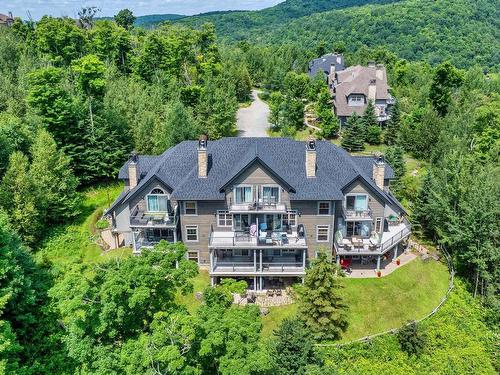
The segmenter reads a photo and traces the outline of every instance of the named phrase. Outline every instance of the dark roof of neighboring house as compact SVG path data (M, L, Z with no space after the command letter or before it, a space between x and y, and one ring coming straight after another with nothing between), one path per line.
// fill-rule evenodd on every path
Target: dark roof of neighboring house
M316 141L317 169L315 178L307 178L305 166L306 158L306 143L285 138L224 138L217 141L209 141L207 147L209 166L207 178L198 178L197 157L198 141L185 141L171 148L159 156L138 156L138 166L141 179L136 187L117 199L110 209L128 200L141 190L148 182L157 179L171 189L171 198L178 200L225 200L224 187L247 168L255 163L259 163L280 181L284 187L288 188L291 200L343 200L342 189L357 179L361 179L379 195L388 199L383 191L377 187L372 179L373 157L353 157L341 148L327 141ZM128 162L120 170L119 179L128 179ZM387 165L385 179L390 179L394 177L393 169Z
M309 64L309 76L313 77L320 72L325 72L328 76L331 72L331 67L335 65L335 71L341 71L345 69L344 58L342 54L328 54L313 60Z
M337 84L335 88L335 95L334 102L337 116L351 116L355 111L358 115L362 114L367 105L361 106L348 106L348 97L352 94L363 94L367 99L376 100L386 100L390 98L389 87L387 81L386 67L382 65L366 67L357 65L346 69L337 73ZM374 82L373 88L377 90L370 91L370 82Z

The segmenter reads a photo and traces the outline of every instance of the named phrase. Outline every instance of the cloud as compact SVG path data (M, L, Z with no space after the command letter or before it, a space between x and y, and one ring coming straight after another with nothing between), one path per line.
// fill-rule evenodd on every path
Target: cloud
M211 11L220 10L251 10L262 9L279 3L283 0L151 0L145 1L123 0L95 0L91 1L85 0L7 0L0 3L0 12L3 13L10 11L16 16L26 19L28 11L35 20L46 14L54 16L66 16L75 17L78 10L85 6L98 6L101 10L100 16L111 16L117 13L120 9L129 8L137 15L160 14L170 13L190 15Z

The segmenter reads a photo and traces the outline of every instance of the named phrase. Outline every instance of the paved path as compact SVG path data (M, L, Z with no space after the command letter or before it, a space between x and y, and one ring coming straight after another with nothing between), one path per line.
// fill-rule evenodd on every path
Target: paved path
M398 258L400 259L400 265L398 266L396 262L391 260L386 261L382 262L381 273L382 277L386 276L390 274L402 266L416 259L418 255L412 252L407 251L402 253ZM361 269L357 263L349 276L348 274L347 277L354 278L378 278L374 265L372 264L367 265L365 269ZM358 269L355 269L357 265Z
M253 90L252 93L253 103L248 107L239 109L237 116L237 121L238 137L268 137L267 130L270 126L268 119L270 112L269 106L258 97L257 90Z

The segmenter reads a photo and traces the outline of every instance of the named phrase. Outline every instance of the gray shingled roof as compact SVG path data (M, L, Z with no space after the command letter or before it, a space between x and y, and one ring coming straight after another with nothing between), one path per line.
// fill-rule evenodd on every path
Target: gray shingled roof
M376 186L372 179L373 157L352 157L344 150L328 141L317 141L317 167L316 178L307 178L305 167L306 143L284 138L224 138L217 141L209 141L207 148L209 156L209 169L207 178L197 178L197 141L185 141L156 157L140 155L138 165L141 177L138 186L119 198L110 209L128 200L153 178L158 179L172 189L172 198L179 200L225 200L223 187L244 169L256 162L260 162L290 187L290 200L343 200L342 189L355 180L362 179L380 195L387 198L385 193ZM120 170L119 179L128 179L128 161ZM394 178L393 170L389 166L386 170L386 179Z
M331 67L335 65L335 71L341 71L345 69L344 60L343 55L339 54L340 55L334 54L328 54L313 60L309 63L309 70L308 68L309 75L312 79L314 77L320 72L326 73L328 76L331 72ZM340 59L340 64L337 60L338 56Z

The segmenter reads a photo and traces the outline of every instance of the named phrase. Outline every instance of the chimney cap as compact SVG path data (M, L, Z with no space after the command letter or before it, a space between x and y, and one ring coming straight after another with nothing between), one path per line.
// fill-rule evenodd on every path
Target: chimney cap
M309 136L306 146L307 148L307 150L315 151L316 149L316 140L313 136Z
M204 134L199 136L199 149L206 149L207 147L207 142L208 138L206 134Z
M131 163L137 163L138 161L138 153L136 151L132 151L130 155L130 159L129 159Z
M375 152L373 155L375 159L376 164L380 165L385 163L384 156L381 152Z
M376 65L375 61L368 61L368 67L375 67Z

